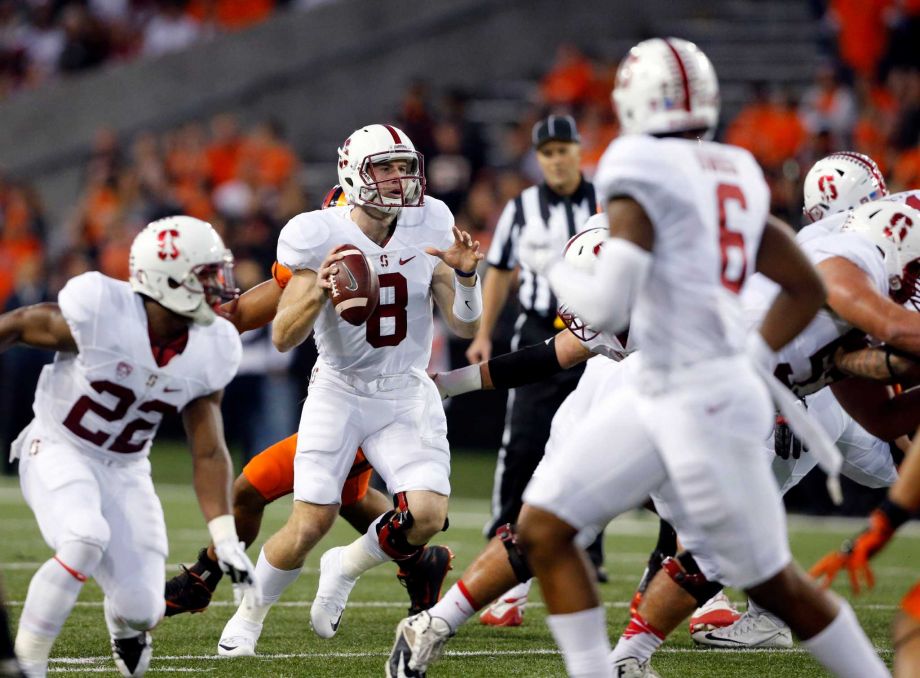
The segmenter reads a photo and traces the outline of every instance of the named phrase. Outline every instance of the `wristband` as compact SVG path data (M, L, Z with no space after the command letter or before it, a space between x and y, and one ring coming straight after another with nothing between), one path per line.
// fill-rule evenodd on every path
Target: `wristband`
M475 276L477 272L475 268L471 273L464 272L459 269L453 269L457 276L465 278L469 278Z
M454 285L455 294L452 311L455 318L460 321L466 323L471 323L477 321L480 317L482 313L482 298L480 281L478 278L472 286L468 286L461 284L459 280L455 278Z
M235 525L235 520L233 514L226 514L217 517L208 522L207 526L211 536L212 541L215 545L229 540L236 544L239 541Z
M434 379L443 397L450 397L482 389L482 381L480 368L479 364L470 365L443 373L438 373Z

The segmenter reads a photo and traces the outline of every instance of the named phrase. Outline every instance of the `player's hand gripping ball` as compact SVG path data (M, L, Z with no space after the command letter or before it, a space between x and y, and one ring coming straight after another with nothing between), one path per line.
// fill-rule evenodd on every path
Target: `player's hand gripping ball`
M333 251L330 258L341 254L341 259L332 262L328 279L328 286L324 286L336 312L341 318L350 324L359 326L366 322L373 313L379 300L379 281L376 271L366 257L356 246L349 244L342 244Z

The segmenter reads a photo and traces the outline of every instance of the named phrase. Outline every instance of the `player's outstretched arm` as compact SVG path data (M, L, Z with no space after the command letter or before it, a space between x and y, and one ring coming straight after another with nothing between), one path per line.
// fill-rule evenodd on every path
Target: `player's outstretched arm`
M890 346L920 356L920 314L897 304L887 296L879 293L865 272L852 262L842 257L832 257L819 263L817 267L827 288L828 293L827 302L831 309L845 321Z
M255 568L245 552L245 545L238 538L231 506L231 482L233 470L224 436L220 406L222 391L192 400L181 412L193 459L194 471L194 488L209 530L221 568L233 581L234 595L238 603L245 599L249 605L261 604L261 594L254 576Z
M306 269L296 271L285 287L278 302L277 311L272 328L272 342L279 351L286 352L303 343L312 331L315 321L327 299L326 289L330 286L329 277L337 271L336 263L344 255L330 253L316 272Z
M920 509L920 431L919 429L900 469L898 478L890 488L886 500L870 515L868 527L853 539L846 542L840 550L826 555L811 569L811 574L816 577L826 586L831 584L840 570L845 569L849 574L852 591L858 594L860 590L860 577L864 580L868 588L873 588L875 579L868 560L884 548L899 527L909 519L910 515Z
M479 250L480 245L478 241L473 241L469 233L463 232L453 226L454 243L446 250L440 250L432 247L426 248L426 253L441 260L434 270L432 281L432 293L451 331L463 338L473 338L479 329L482 312L482 293L477 268L478 263L485 257Z
M480 363L432 375L442 397L446 398L477 390L510 389L542 381L560 372L583 362L593 355L569 330L563 330L546 342L525 347Z
M274 278L263 282L249 289L238 298L222 305L221 309L226 316L234 325L240 333L250 330L260 328L273 320L282 294L282 288Z
M798 335L809 323L825 301L825 289L815 269L795 242L790 227L772 218L765 226L757 256L756 270L780 285L781 289L767 313L760 328L760 334L771 350L777 351Z
M891 383L897 383L907 388L920 384L920 359L886 346L878 348L865 348L849 352L839 349L834 357L835 366L847 375Z
M57 303L43 303L20 308L4 314L0 315L0 353L17 344L22 344L36 348L67 352L77 352L78 348L69 327Z

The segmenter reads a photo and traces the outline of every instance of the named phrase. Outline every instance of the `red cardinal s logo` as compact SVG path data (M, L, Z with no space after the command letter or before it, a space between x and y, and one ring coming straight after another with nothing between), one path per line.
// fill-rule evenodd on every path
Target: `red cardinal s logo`
M912 219L903 213L896 213L891 218L888 225L883 232L886 237L900 243L906 238L909 231L913 225Z
M158 246L158 257L162 260L173 260L177 259L180 253L175 241L179 236L179 232L174 229L164 229L157 234Z
M837 190L834 181L833 175L824 175L819 178L818 183L818 187L824 201L828 201L835 200L838 196Z

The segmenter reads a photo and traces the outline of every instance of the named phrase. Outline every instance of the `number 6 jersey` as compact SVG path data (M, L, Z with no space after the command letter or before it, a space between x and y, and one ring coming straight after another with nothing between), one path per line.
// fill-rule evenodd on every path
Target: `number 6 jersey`
M630 322L630 338L642 349L644 367L669 370L688 366L697 362L738 353L744 342L744 325L737 294L747 277L755 271L755 262L768 212L770 193L759 167L749 152L733 146L678 138L657 138L645 135L628 135L615 140L601 157L595 182L604 209L612 198L630 197L641 205L654 227L653 261L647 281L638 293Z
M376 310L364 325L352 326L339 318L331 304L325 302L314 325L314 335L320 359L335 370L347 372L366 382L385 375L407 374L410 370L425 370L430 358L433 331L431 282L434 270L440 260L425 253L426 246L446 250L453 242L453 217L446 204L427 195L423 206L402 209L392 235L382 246L372 242L350 218L350 206L335 207L300 214L289 221L280 234L277 255L278 262L294 271L306 269L317 271L332 249L341 244L353 244L362 251L378 274L380 285L380 299Z
M146 456L164 414L181 410L192 400L223 389L236 373L241 357L241 342L235 328L220 316L210 326L190 325L187 346L164 366L158 366L152 352L142 296L131 291L130 284L93 272L72 278L59 293L58 303L78 347L78 353L58 352L53 362L42 370L33 405L35 419L29 428L37 425L40 432L34 436L55 435L84 452L109 454ZM19 452L14 442L13 455Z

